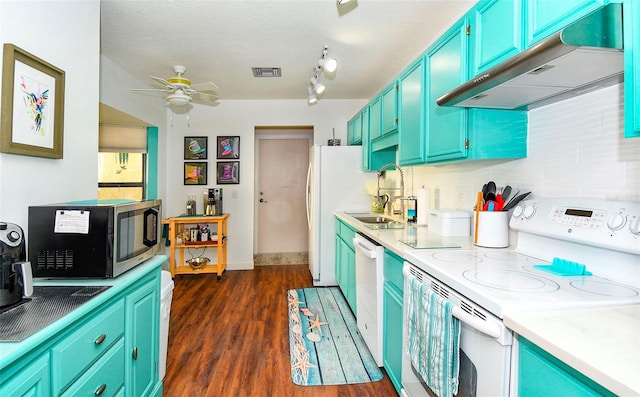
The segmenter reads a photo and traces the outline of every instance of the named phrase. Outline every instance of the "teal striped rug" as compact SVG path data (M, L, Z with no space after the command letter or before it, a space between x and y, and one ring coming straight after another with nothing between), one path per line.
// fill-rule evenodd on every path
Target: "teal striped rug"
M291 376L294 383L301 386L349 384L377 381L383 378L382 372L377 366L357 328L356 320L339 288L335 287L319 288L292 289L288 291L289 334L290 341Z

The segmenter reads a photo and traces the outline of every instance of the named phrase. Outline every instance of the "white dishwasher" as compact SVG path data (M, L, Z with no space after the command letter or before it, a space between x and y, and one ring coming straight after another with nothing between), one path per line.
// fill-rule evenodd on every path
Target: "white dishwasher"
M357 326L378 366L383 367L382 323L383 319L382 311L383 307L383 267L384 247L360 233L356 233L353 241L356 253L356 292Z

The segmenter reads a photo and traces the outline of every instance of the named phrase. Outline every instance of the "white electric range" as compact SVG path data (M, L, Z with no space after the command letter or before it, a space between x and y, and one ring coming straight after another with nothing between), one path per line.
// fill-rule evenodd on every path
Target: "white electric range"
M411 252L406 255L405 271L405 292L409 277L416 277L431 289L455 304L453 315L461 320L461 365L459 397L468 395L487 396L507 396L514 392L514 380L511 375L513 346L516 342L512 334L502 323L503 314L524 311L606 306L640 303L640 203L582 199L539 199L524 201L514 209L510 221L510 228L518 232L516 249L424 250ZM405 395L412 397L427 396L426 386L412 369L410 359L404 354L402 377ZM591 275L560 276L543 270L554 262L554 258L571 261L584 266ZM405 352L408 337L405 326Z

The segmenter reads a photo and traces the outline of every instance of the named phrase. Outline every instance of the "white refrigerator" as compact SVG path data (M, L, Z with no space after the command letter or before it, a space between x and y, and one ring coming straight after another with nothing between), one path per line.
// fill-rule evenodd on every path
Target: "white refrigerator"
M310 148L306 203L307 211L307 220L309 228L309 267L315 286L330 286L337 285L335 274L335 211L345 211L370 212L371 198L366 189L366 182L375 183L376 174L362 171L362 146L323 146L315 145Z

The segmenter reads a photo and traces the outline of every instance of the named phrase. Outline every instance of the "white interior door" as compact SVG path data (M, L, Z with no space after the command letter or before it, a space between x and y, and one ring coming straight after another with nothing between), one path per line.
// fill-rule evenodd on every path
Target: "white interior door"
M279 253L308 252L308 231L305 202L306 198L306 185L310 140L306 136L299 138L258 136L257 145L258 160L256 173L257 183L257 253Z

